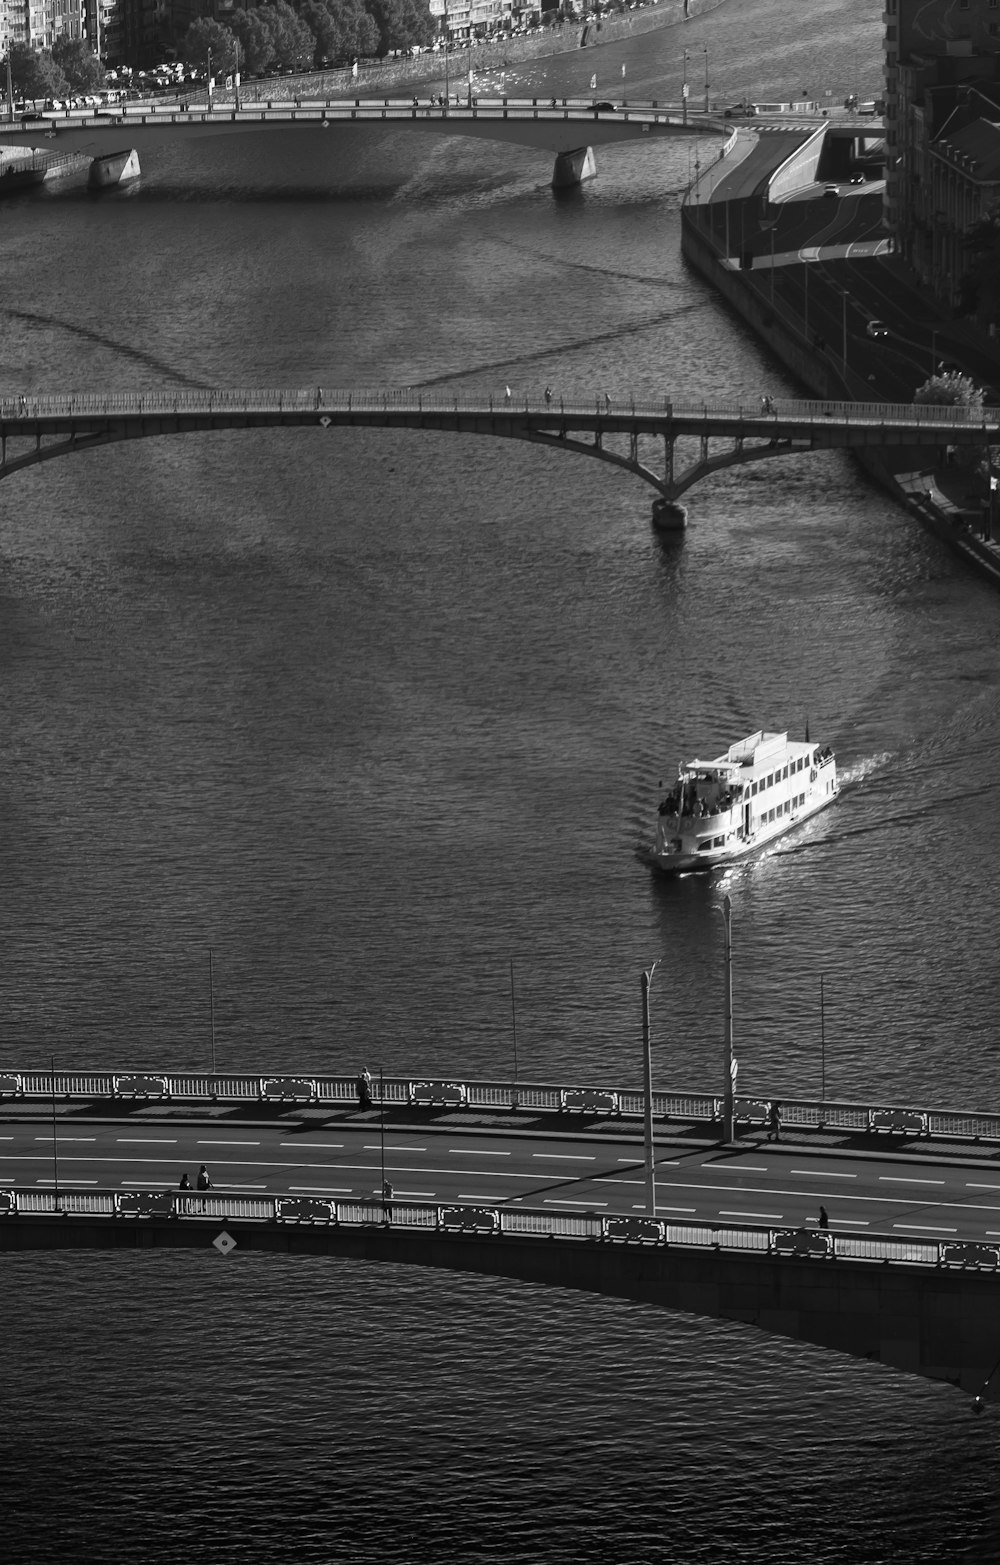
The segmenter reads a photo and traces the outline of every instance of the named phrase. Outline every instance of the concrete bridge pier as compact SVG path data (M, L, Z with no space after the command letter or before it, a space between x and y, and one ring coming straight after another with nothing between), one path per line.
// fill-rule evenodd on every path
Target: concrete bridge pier
M128 182L139 177L141 172L138 155L135 148L97 156L91 162L88 177L88 186L92 189L102 189L114 187Z
M553 170L552 189L567 189L580 185L583 181L596 176L596 162L591 146L585 146L571 151L559 153L556 157Z

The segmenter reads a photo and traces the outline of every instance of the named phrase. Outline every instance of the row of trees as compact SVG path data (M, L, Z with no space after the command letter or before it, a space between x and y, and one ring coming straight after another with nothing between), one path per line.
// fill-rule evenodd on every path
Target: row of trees
M213 75L227 75L238 69L249 76L281 70L304 70L318 65L347 63L357 58L430 45L437 29L424 0L335 0L271 0L250 10L234 10L226 22L201 17L190 26L181 45L182 58L193 70L206 70L210 51Z
M24 43L11 43L9 53L12 86L16 96L32 102L47 99L99 92L105 84L105 68L84 40L59 39L50 50L36 51Z

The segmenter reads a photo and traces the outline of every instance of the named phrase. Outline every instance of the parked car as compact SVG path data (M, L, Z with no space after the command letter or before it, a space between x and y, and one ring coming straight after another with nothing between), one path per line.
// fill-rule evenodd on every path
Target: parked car
M889 333L888 328L883 321L876 319L870 319L866 325L866 333L869 338L878 339L883 339L888 337Z

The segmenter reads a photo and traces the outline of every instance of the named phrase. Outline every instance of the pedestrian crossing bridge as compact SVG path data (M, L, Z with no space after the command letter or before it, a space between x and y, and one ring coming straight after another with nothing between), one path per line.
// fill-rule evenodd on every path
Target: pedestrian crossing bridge
M30 393L0 396L0 479L10 478L27 467L113 443L178 434L267 428L312 429L320 436L352 428L518 439L558 451L588 456L628 471L656 491L655 514L681 513L676 500L700 480L727 467L816 450L906 447L941 453L949 447L983 447L1000 443L1000 408L970 408L764 399L714 403L607 393L567 395L500 390L454 394L410 388L300 389L149 390L138 392Z

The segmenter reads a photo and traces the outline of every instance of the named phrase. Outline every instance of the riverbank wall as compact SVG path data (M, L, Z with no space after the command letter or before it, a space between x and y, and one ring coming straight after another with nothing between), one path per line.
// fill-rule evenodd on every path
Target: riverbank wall
M656 0L652 5L591 21L562 22L490 43L476 43L472 48L455 45L449 51L450 71L456 87L467 81L467 74L487 76L539 60L592 48L675 26L721 7L727 0ZM243 82L242 101L288 101L304 94L337 97L369 97L442 79L446 73L443 51L429 51L360 67L356 78L350 69L311 73L307 78L300 76ZM227 102L232 93L216 92L216 102Z
M740 269L739 259L730 257L725 239L725 201L714 197L726 158L739 157L738 137L734 137L716 164L689 188L682 207L682 254L779 361L812 395L824 400L880 401L878 385L851 370L850 355L833 354L827 345L820 349L805 320L783 300L779 309L763 280L764 272ZM863 448L852 453L867 475L982 575L1000 588L1000 546L988 536L982 536L982 510L972 509L949 494L943 453L920 448L893 451L891 458ZM761 213L767 205L766 198L755 205ZM764 231L758 221L754 237Z

